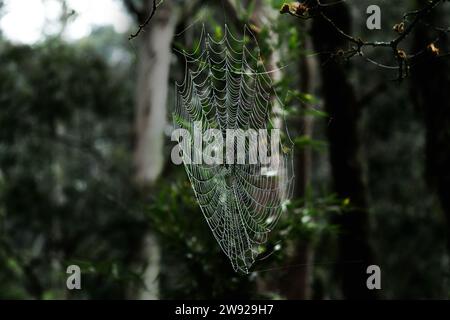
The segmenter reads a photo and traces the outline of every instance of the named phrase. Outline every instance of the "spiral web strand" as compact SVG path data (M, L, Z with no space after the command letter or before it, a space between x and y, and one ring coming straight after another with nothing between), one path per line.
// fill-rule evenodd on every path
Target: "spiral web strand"
M194 123L202 122L202 130L217 129L222 133L224 142L227 129L240 129L238 136L248 129L261 130L280 129L281 134L279 163L275 171L269 165L257 164L225 164L194 164L192 157L203 151L194 149L190 154L189 140L180 142L184 166L202 212L218 244L230 260L235 271L248 273L260 253L259 249L267 240L269 234L279 219L292 193L293 181L293 144L286 129L280 101L274 92L271 79L262 62L256 40L249 29L245 26L243 39L235 38L225 24L223 37L218 40L206 33L203 27L198 48L193 53L180 52L185 58L186 66L184 82L176 85L176 107L173 115L175 127L194 132ZM252 144L245 142L246 155L250 153ZM270 146L271 138L268 134L265 144Z

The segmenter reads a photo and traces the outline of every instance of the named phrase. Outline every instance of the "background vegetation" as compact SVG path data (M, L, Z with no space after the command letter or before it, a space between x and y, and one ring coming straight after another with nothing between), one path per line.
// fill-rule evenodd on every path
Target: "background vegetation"
M128 37L136 28L125 34L116 33L112 27L97 28L86 38L69 42L61 35L48 36L33 45L15 44L0 34L0 299L243 298L297 298L306 299L367 298L448 299L450 295L449 240L450 210L450 152L448 144L450 133L450 68L446 57L448 32L434 27L448 28L450 5L443 3L418 26L401 46L407 53L426 52L411 64L411 75L401 81L396 81L397 71L376 65L357 55L348 59L339 53L351 46L320 19L305 20L279 13L283 1L197 1L189 2L165 0L158 8L146 30L130 41ZM164 31L175 25L168 40L170 48L191 48L202 21L212 32L221 33L225 21L238 34L243 22L249 22L257 32L264 57L273 69L281 66L275 85L289 112L289 126L296 140L296 195L266 246L260 248L265 259L257 262L249 275L236 274L214 240L202 216L182 167L170 164L170 115L164 116L165 125L161 135L162 144L145 142L145 133L155 129L140 126L143 108L164 108L169 115L173 106L172 83L183 76L182 61L173 50L168 60L167 86L169 91L163 105L154 103L157 87L153 76L164 46ZM325 12L341 27L357 37L384 41L397 36L392 29L405 13L426 5L422 0L389 2L364 0L342 2ZM151 12L153 1L122 1L138 26ZM382 290L375 293L365 289L366 267L370 264L380 265L382 272ZM82 269L82 291L66 290L66 267L77 263ZM377 3L382 9L382 30L369 31L366 27L366 7ZM366 52L371 59L395 67L397 62L390 52L376 48ZM438 36L439 57L431 56L426 48ZM139 159L139 147L147 154L161 154L162 159ZM153 164L157 175L150 178L145 174Z

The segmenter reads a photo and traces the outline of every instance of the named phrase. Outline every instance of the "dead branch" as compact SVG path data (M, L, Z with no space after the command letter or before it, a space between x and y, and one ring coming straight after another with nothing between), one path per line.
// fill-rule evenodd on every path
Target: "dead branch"
M284 4L279 12L282 14L288 14L301 19L322 18L331 25L338 35L354 45L348 50L339 52L338 56L342 56L348 59L357 55L364 56L363 51L364 47L381 47L391 49L398 65L395 69L398 69L398 80L401 80L408 76L408 71L409 67L408 60L413 57L415 57L419 54L408 56L405 51L401 49L400 45L412 32L419 22L421 23L426 16L437 7L447 1L445 0L432 0L427 5L420 9L414 11L408 12L403 15L403 21L393 28L400 34L395 38L389 41L365 41L360 38L357 38L345 32L331 19L326 14L326 8L336 5L342 4L343 1L337 1L333 3L326 4L322 4L320 0L316 0L313 6L303 3ZM449 30L443 28L438 31L445 32L449 32ZM409 17L413 17L412 21L408 23ZM434 43L430 44L434 46Z
M139 25L138 30L134 33L130 35L128 39L131 40L137 37L146 26L148 25L155 14L158 6L164 1L162 0L157 4L157 0L153 0L153 5L152 10L148 17L146 18L144 22ZM127 6L131 11L136 13L139 18L140 14L136 7L134 5L132 1L127 1L125 2Z

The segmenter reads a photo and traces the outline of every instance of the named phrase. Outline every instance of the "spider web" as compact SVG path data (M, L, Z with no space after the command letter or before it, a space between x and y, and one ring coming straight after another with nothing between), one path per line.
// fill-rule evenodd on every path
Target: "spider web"
M226 129L263 130L279 129L282 134L279 144L280 153L278 166L274 170L270 165L256 164L194 164L187 141L179 141L184 166L202 212L215 238L223 251L230 260L235 271L248 273L260 253L260 246L266 243L270 232L278 221L291 196L294 176L293 171L293 145L286 128L282 110L282 104L275 94L270 76L264 67L257 42L249 28L245 26L242 40L235 37L225 24L223 38L216 39L209 35L203 26L198 47L193 53L181 52L185 59L185 77L183 83L176 83L176 107L173 115L175 127L193 132L195 122L202 122L202 130L219 129L225 141ZM251 144L245 143L246 154L250 153ZM270 145L272 137L268 136L264 146ZM191 152L198 155L202 150L195 149Z

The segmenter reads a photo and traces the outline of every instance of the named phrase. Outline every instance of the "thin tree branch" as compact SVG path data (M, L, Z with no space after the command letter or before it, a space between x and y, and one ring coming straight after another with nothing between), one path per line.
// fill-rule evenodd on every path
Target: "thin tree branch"
M445 0L432 0L427 5L420 9L414 11L408 12L403 15L403 21L400 27L396 29L399 35L390 41L364 41L360 38L355 37L346 33L332 20L325 13L326 8L340 4L344 1L339 1L327 4L322 4L320 0L316 0L314 6L309 6L303 3L298 3L294 5L284 4L280 11L282 14L286 13L301 19L310 19L320 17L329 23L338 34L338 35L356 46L348 50L339 54L339 55L350 58L356 55L363 56L363 47L382 47L391 49L398 65L398 80L401 80L408 75L408 58L416 56L416 55L409 56L400 48L400 44L410 35L418 23L422 21L430 12L440 5L447 1ZM414 16L412 22L408 24L406 28L404 27L409 17ZM446 32L448 30L439 30Z
M157 0L153 0L153 5L152 10L150 14L143 23L140 24L138 30L134 33L129 36L129 40L131 40L137 37L146 26L148 25L155 14L158 6L164 1L162 0L157 4ZM131 10L135 11L136 9L134 5L131 1L126 1L127 5Z

